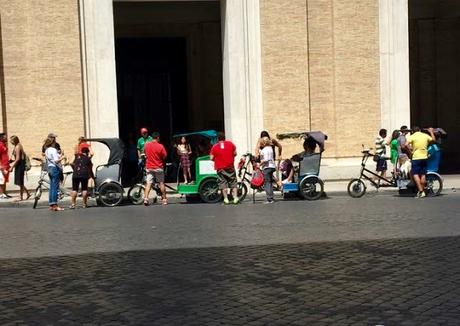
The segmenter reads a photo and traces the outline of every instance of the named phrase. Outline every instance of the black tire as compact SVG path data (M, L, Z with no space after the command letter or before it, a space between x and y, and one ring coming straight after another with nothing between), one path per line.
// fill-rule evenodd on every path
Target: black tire
M187 203L194 203L201 202L201 199L199 195L185 195L185 199Z
M128 198L132 204L137 205L139 205L143 203L145 188L145 186L144 185L136 184L129 189L128 194Z
M427 173L426 178L426 194L429 196L437 196L441 194L443 187L443 181L440 175L436 173Z
M246 184L243 182L238 182L237 185L237 189L238 201L241 202L245 199L248 192L248 188Z
M300 182L299 187L299 192L302 198L308 200L316 200L320 198L321 197L324 190L324 184L322 180L317 177L306 177Z
M34 195L34 199L33 208L34 210L37 206L38 202L40 199L42 194L42 190L41 186L38 186L35 191Z
M98 197L103 206L109 207L113 207L118 205L122 202L123 198L123 188L118 183L112 182L108 182L104 184L99 188L99 197Z
M352 179L349 183L347 187L348 195L354 198L359 198L363 196L366 192L366 186L364 182L360 179Z
M217 179L213 178L209 178L201 182L199 189L199 194L202 201L206 203L216 203L222 200L222 195L220 191L219 190Z

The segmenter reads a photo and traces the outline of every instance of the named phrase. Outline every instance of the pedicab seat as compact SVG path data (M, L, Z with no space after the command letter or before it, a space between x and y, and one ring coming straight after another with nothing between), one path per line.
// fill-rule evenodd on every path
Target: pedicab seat
M117 182L120 180L121 174L121 165L120 163L117 163L113 164L109 164L101 165L97 166L96 170L96 174L95 178L96 182L96 187L99 188L101 184L102 184L108 180Z
M321 161L321 154L319 153L314 153L303 157L299 164L299 173L300 177L302 177L308 175L314 175L318 176L319 174L320 167Z

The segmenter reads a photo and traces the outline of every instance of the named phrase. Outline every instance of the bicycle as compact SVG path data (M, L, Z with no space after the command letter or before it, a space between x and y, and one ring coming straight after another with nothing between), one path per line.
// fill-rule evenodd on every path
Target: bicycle
M40 158L33 157L32 159L36 161L40 162L41 168L41 172L37 187L36 188L34 194L34 198L33 209L37 208L38 201L39 201L44 189L49 191L50 187L50 181L48 177L48 173L45 167L45 161ZM74 172L69 171L64 173L64 179L60 185L58 191L58 200L62 200L65 196L69 196L70 192L64 187L61 185L64 185L66 181L68 176Z
M146 169L145 168L145 163L133 179L138 181L128 189L128 198L133 205L139 205L143 203L144 199L145 188L147 177ZM158 199L158 196L161 196L161 192L159 183L153 183L151 189L155 195L153 199L153 203L156 203ZM165 175L167 175L168 169L173 163L165 163ZM176 192L176 189L166 184L165 183L165 187L170 190Z
M399 194L404 194L406 189L412 188L412 192L416 191L415 185L411 184L411 181L409 177L402 174L401 172L393 173L391 179L386 178L366 168L366 162L370 157L374 158L376 154L367 149L363 149L362 154L361 169L359 177L350 181L347 187L347 191L350 196L354 198L360 198L366 193L367 187L363 180L367 180L377 190L382 187L390 187L399 188ZM437 172L429 171L426 175L426 192L428 196L437 196L441 193L443 185L442 177Z

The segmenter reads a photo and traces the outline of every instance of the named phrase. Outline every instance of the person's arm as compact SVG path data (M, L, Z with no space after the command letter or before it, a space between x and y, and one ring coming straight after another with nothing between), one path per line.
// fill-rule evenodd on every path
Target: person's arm
M212 147L209 154L210 156L210 160L214 161L215 157L214 154L213 149Z
M233 152L235 158L237 156L237 152L236 147L233 143L234 150L234 154Z
M15 159L10 166L10 172L14 171L13 170L18 164L22 156L22 152L20 148L21 147L17 145L14 149L14 155Z
M91 146L88 146L89 152L88 157L91 158L94 156L94 151L93 151Z
M277 147L278 151L278 159L281 160L282 154L282 146L276 139L272 139L272 142L275 147Z
M434 129L432 128L428 128L428 132L430 133L431 139L430 144L435 142L436 141L436 137L434 133Z

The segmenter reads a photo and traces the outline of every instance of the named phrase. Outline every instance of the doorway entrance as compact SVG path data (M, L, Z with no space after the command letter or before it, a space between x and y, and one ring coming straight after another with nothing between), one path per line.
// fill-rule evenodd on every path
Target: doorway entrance
M441 173L460 173L460 149L458 145L460 141L460 116L457 109L460 105L460 64L458 57L460 50L460 3L455 0L409 0L409 33L411 117L412 125L440 127L446 130L449 135L442 145Z
M138 138L140 127L147 127L150 132L159 130L163 144L170 146L173 134L206 129L224 130L224 118L222 72L221 14L219 1L155 2L113 2L115 46L119 127L119 136L127 142L130 138Z

